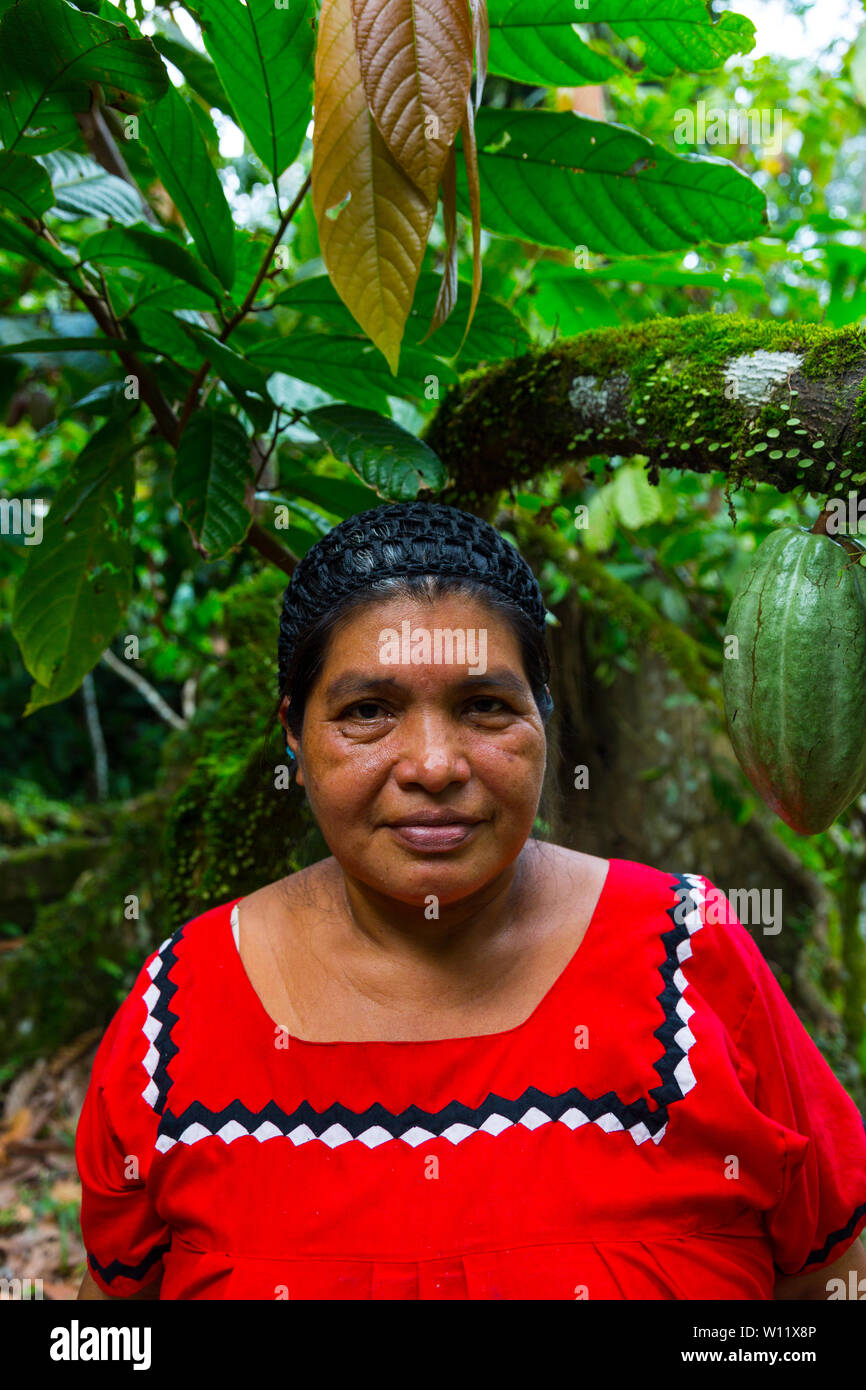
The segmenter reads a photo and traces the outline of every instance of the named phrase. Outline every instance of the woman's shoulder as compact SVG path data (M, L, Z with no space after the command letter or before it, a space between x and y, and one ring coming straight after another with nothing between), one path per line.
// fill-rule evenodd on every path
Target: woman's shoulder
M236 899L229 899L207 909L183 922L147 951L140 964L132 985L118 1006L103 1037L102 1052L107 1052L106 1044L111 1043L111 1052L116 1056L126 1042L133 1039L138 1043L144 1023L159 1008L168 1009L168 999L174 998L176 1008L179 975L187 976L198 961L214 956L214 936L221 926L227 927Z
M667 944L672 944L680 962L692 956L704 966L706 974L731 971L738 976L752 976L763 967L763 953L752 932L777 934L781 927L778 896L765 889L720 888L710 877L686 863L667 870L642 861L613 856L608 860L549 844L564 875L584 872L603 879L601 902L610 917L631 935L643 932L664 937Z
M705 915L705 903L712 903L719 895L719 891L707 877L685 864L670 871L641 861L614 856L607 858L587 853L549 842L538 841L541 855L547 858L551 868L560 874L564 882L578 878L603 882L605 892L611 902L615 899L627 901L633 916L656 918L659 910L672 912L679 906L674 925L681 925L685 919L696 930L696 920L690 914L696 909L700 911L702 923ZM712 911L709 920L716 920Z

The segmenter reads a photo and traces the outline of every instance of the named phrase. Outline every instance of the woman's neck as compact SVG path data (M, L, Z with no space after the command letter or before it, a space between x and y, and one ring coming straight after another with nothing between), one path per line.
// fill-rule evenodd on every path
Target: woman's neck
M411 904L389 897L343 871L334 859L328 863L336 917L334 947L369 958L372 949L397 964L443 966L467 963L488 951L494 943L505 939L535 899L537 842L529 839L517 859L475 893L452 903L436 903L436 916L428 916L425 903Z

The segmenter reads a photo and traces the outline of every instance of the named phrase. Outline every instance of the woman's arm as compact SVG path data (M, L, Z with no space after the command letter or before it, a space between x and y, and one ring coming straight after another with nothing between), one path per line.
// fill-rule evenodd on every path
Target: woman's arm
M866 1298L866 1249L858 1237L839 1259L816 1272L800 1276L783 1276L776 1281L773 1300L827 1300L829 1296L827 1286L829 1279L841 1279L845 1284L845 1299L855 1298L860 1299ZM854 1270L854 1279L850 1278L850 1272Z
M86 1271L77 1296L78 1300L102 1300L113 1301L156 1300L160 1299L161 1276L146 1288L125 1298L112 1296L104 1293L88 1271Z

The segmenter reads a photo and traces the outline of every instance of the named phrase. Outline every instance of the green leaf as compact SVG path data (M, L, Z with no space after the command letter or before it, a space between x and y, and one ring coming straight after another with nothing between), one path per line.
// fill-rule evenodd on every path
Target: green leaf
M331 405L305 412L306 422L337 458L351 466L366 484L387 499L406 500L416 497L421 487L436 493L443 489L447 480L447 472L442 462L428 445L408 432L394 421L369 410L343 405Z
M266 429L275 409L267 390L267 374L239 353L224 344L185 314L173 314L148 304L132 311L132 322L148 341L160 344L159 352L190 372L195 372L206 359L211 363L214 375L222 379L239 401L259 432Z
M248 362L246 358L217 339L214 335L183 319L176 322L198 350L198 362L193 362L196 367L204 360L208 360L215 374L225 382L250 419L256 432L261 433L268 428L274 412L274 404L267 392L267 376L260 368Z
M375 491L350 479L328 477L297 469L287 471L281 468L279 480L279 490L289 498L300 497L315 503L341 519L377 506L380 500Z
M213 311L213 296L179 280L155 266L142 277L140 269L131 271L126 267L115 266L110 268L103 267L110 293L118 299L123 315L141 307L177 310Z
M0 151L0 202L4 208L18 216L38 218L51 207L54 200L50 181L44 169L32 158Z
M624 319L639 317L646 306L639 300L613 295L577 274L565 271L557 276L539 276L533 287L532 307L542 322L552 327L556 326L560 335L571 335L604 327L615 327L621 325Z
M607 550L614 540L616 529L616 518L612 509L610 493L612 485L608 484L603 487L590 498L587 504L586 528L577 528L577 536L583 547L591 553L598 553Z
M152 36L152 41L157 50L173 64L183 75L188 85L210 108L215 107L236 121L236 117L214 66L210 59L189 44L181 37L175 38L167 34L157 33Z
M14 254L22 256L65 278L75 271L73 263L54 246L28 227L0 216L0 247Z
M125 398L125 384L121 381L110 381L97 386L83 396L68 405L59 414L57 418L62 419L79 412L100 416L113 416L123 409Z
M287 7L279 7L271 0L199 0L197 7L205 43L235 112L235 116L253 149L275 179L293 162L300 150L311 115L314 42L316 15L313 0L288 0Z
M465 369L482 361L496 361L521 354L530 348L530 339L526 328L508 307L482 291L479 296L473 320L459 356L460 370ZM471 293L471 283L459 279L455 307L446 322L424 342L423 348L438 356L450 358L457 352L464 330ZM425 271L420 275L406 327L404 341L407 346L418 343L428 331L441 281L441 276Z
M658 519L662 508L657 489L650 484L645 471L640 465L622 465L617 470L611 488L611 499L623 525L632 530L637 530Z
M7 9L0 23L0 140L9 151L20 145L23 152L34 154L66 146L80 135L75 113L88 110L92 102L91 84L100 84L105 103L131 113L163 95L170 83L159 55L148 39L129 36L122 23L113 23L78 10L60 0L21 0Z
M328 275L324 274L308 277L296 282L276 295L272 303L284 305L306 317L318 319L329 328L345 334L358 333L358 322L341 300Z
M320 387L338 399L365 407L374 405L383 413L388 411L387 395L424 398L428 375L435 374L440 384L449 384L457 380L457 374L446 364L430 355L410 348L402 348L399 375L395 378L378 348L364 338L296 332L286 337L259 342L247 352L248 360L272 372L283 372L298 379Z
M123 225L130 225L141 221L143 209L142 202L135 188L122 179L107 172L94 160L75 151L64 150L49 153L39 157L38 161L48 173L54 190L52 207L65 212L86 216L108 218Z
M744 290L750 293L765 295L766 287L760 276L704 269L687 270L671 258L661 256L650 259L629 258L586 269L577 269L567 272L570 284L586 281L616 281L628 284L679 286L693 285L722 290ZM563 272L561 267L539 265L534 268L533 284L546 272L553 278L559 278Z
M201 360L209 360L216 372L226 383L257 393L263 397L267 397L267 375L260 367L250 362L242 355L217 339L213 334L189 322L179 320L182 328L199 348Z
M479 170L482 181L482 220L485 226L504 235L523 237L542 245L586 248L609 255L642 254L695 245L705 241L727 244L759 235L767 228L766 200L757 186L733 164L722 158L689 154L674 156L637 133L623 126L565 112L503 110L483 107L476 116ZM469 204L463 160L458 161L458 205L468 216Z
M186 321L162 308L154 308L149 305L133 310L131 321L136 330L149 342L159 343L159 352L193 373L203 361L201 352L186 331Z
M581 15L573 0L547 0L543 12L538 0L487 0L489 28L488 72L541 86L602 84L618 73L620 66L604 54L597 52L580 38L572 26L580 21Z
M679 530L662 542L658 549L658 559L665 566L681 565L701 555L704 549L705 534L699 527L691 530Z
M162 352L161 348L151 348L136 339L123 339L107 337L58 336L33 338L0 345L0 355L26 358L30 354L45 353L49 354L90 351L153 353Z
M620 39L637 38L643 58L642 75L670 76L679 68L686 72L704 72L721 66L731 54L751 51L755 43L755 25L746 17L727 11L714 21L703 0L677 0L677 4L636 4L634 0L592 0L591 13L582 14L571 0L487 0L490 31L488 71L523 82L545 86L571 86L603 83L623 68L587 44L572 27L583 20L607 24Z
M707 72L719 67L733 54L750 52L755 46L756 25L746 16L730 11L711 17L703 0L682 0L666 15L662 6L657 7L659 13L641 15L633 0L604 0L598 7L606 13L593 13L593 22L606 22L621 39L637 38L644 48L642 76L671 76L678 68L685 72Z
M249 441L240 422L234 416L203 408L191 416L181 436L174 470L172 490L184 520L195 538L212 559L221 558L244 539L253 518L246 502L247 489L253 480Z
M189 108L177 90L172 87L164 98L140 116L140 138L160 179L182 215L202 259L226 289L230 289L234 279L234 229L232 216L219 179Z
M11 623L25 665L36 681L25 714L68 697L79 686L85 674L95 666L126 612L132 589L132 549L130 541L134 471L132 438L127 421L110 420L90 439L59 488L46 518L41 544L30 549L27 564L16 588Z
M285 504L300 524L310 527L318 539L329 532L334 524L315 508L293 499ZM374 499L372 506L378 505L379 500L376 494L371 494Z
M528 348L530 340L525 327L511 310L482 291L479 297L474 318L459 358L461 370L482 360L492 361L519 354ZM276 296L273 303L287 306L306 317L316 318L328 326L344 333L357 333L357 322L342 302L327 275L316 275L297 282ZM404 342L406 346L418 345L428 330L442 277L432 272L422 272L418 279L412 307L406 324ZM449 318L423 345L423 350L444 358L450 358L455 354L462 338L472 285L459 280L455 309Z
M224 301L224 293L215 276L188 251L169 235L154 231L142 225L111 229L91 235L81 245L79 254L84 261L135 267L145 272L157 267L209 294L218 302Z

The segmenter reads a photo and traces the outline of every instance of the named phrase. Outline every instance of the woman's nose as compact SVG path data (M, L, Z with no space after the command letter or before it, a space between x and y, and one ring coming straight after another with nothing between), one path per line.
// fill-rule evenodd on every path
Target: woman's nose
M432 719L406 720L402 735L399 757L394 770L398 781L420 783L433 792L455 781L463 783L471 777L471 769L456 732L443 721Z

